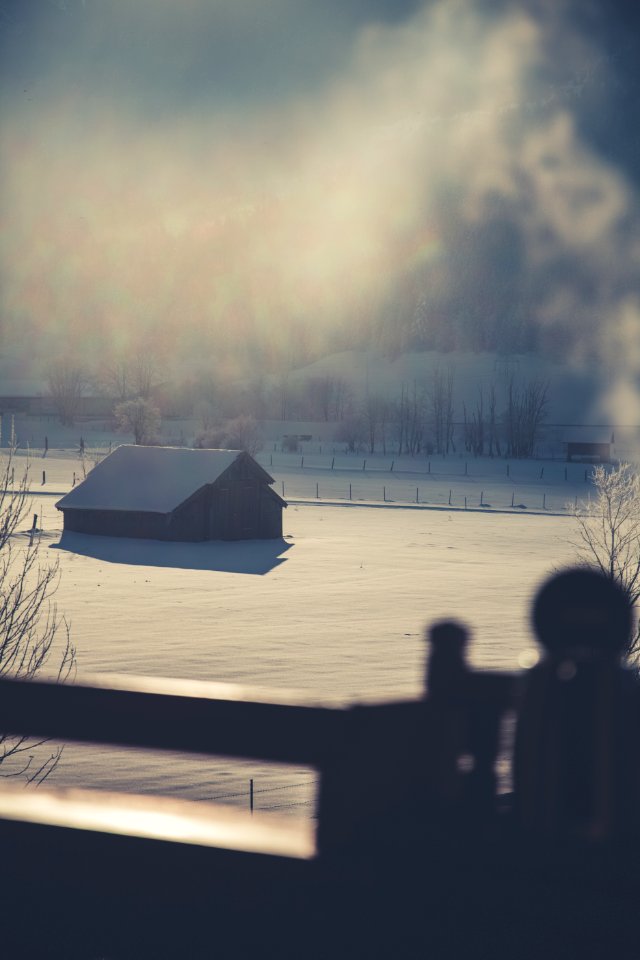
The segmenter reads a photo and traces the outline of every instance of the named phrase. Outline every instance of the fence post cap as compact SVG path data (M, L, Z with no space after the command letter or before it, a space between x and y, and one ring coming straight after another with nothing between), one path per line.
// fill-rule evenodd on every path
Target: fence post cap
M454 654L458 655L462 653L468 640L468 631L463 625L456 621L452 620L442 620L432 624L427 633L426 639L438 653Z
M570 650L581 650L591 656L609 657L619 655L628 643L633 620L630 601L621 586L597 570L586 567L576 567L556 574L544 583L535 597L532 609L532 623L539 642L550 654L555 655Z

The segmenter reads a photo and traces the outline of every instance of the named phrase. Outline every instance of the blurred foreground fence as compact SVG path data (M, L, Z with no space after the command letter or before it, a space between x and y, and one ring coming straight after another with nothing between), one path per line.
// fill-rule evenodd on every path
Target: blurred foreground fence
M395 957L635 956L640 871L638 835L640 696L635 675L619 666L619 653L630 631L629 607L607 580L583 571L561 575L539 594L534 620L545 654L541 664L524 675L473 672L464 664L465 630L452 622L433 626L424 699L342 707L213 684L125 677L72 685L0 679L0 730L21 735L311 765L320 776L317 822L246 813L214 804L76 790L27 789L2 785L0 792L0 848L2 855L3 946L7 957ZM518 728L513 752L514 791L500 794L495 771L504 721L516 712Z

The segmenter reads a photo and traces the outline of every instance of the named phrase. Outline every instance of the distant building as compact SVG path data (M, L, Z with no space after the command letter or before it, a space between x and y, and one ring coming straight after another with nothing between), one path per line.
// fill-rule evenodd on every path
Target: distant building
M0 377L0 414L19 414L40 417L44 416L57 418L59 413L55 398L51 394L46 380L6 378ZM92 394L79 397L75 414L78 419L89 418L108 418L112 416L114 405L117 401L110 397Z
M566 457L567 461L578 460L589 462L598 462L602 463L611 462L612 458L612 451L613 435L609 438L605 439L602 435L597 436L574 438L566 441Z
M282 534L282 509L288 505L272 488L273 478L247 453L236 450L195 450L182 448L121 445L94 468L85 479L55 504L64 516L64 530L92 534L176 541L263 539L280 538Z

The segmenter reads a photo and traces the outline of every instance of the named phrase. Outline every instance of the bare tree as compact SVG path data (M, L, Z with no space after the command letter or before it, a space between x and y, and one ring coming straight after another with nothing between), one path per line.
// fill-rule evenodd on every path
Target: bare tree
M283 367L278 375L277 388L279 404L279 410L278 415L280 420L285 421L288 419L290 398L290 374L288 369Z
M151 401L142 397L136 399L125 401L116 406L114 412L118 429L122 432L133 433L135 444L142 445L149 444L154 440L160 425L160 411Z
M432 428L433 445L436 453L440 454L444 453L445 445L445 387L441 369L438 364L433 370L426 392L427 396L429 416Z
M454 374L453 367L449 366L445 375L438 364L432 372L430 380L426 389L426 399L429 417L432 426L434 447L436 453L447 454L453 445L453 402Z
M381 441L384 453L386 453L386 429L389 418L389 402L387 398L378 394L367 394L363 407L363 414L368 438L369 452L374 454L377 440Z
M476 400L476 408L472 416L473 422L473 452L475 456L482 456L484 453L485 416L484 411L484 392L481 385L478 390L478 396Z
M333 401L332 408L332 418L338 421L342 419L352 402L352 391L348 383L342 377L333 377L333 392L332 397Z
M216 406L211 402L207 400L201 400L196 406L194 412L199 418L204 432L212 430L219 419L219 414Z
M449 365L447 369L447 376L445 386L444 409L445 451L447 455L451 449L455 452L454 437L454 392L455 374L453 366Z
M162 365L152 350L141 349L132 355L129 362L129 379L131 392L129 396L142 398L148 400L161 383L163 374Z
M310 409L311 419L321 419L327 422L331 420L341 420L345 412L345 408L349 400L348 386L343 378L330 375L309 377L304 385Z
M328 375L326 376L317 376L309 378L306 382L306 386L313 419L322 419L325 421L329 421L331 414L334 391L334 378Z
M405 447L408 423L408 416L409 408L405 384L401 385L401 395L396 405L396 419L398 442L398 454L402 455Z
M535 380L530 381L522 387L516 384L515 379L512 375L507 384L507 407L505 413L505 420L507 439L507 456L516 457L533 457L536 442L540 435L541 428L546 418L548 402L548 384Z
M493 381L489 388L489 408L488 431L488 453L492 459L494 455L494 449L497 456L501 455L500 439L498 434L496 413L497 403L496 386Z
M629 464L622 464L608 472L604 466L596 466L593 475L596 497L571 508L577 529L576 547L579 559L585 564L596 568L622 588L632 605L636 605L640 597L640 478L632 470ZM627 650L627 655L637 654L640 649L640 624L637 624Z
M3 457L0 469L0 675L28 680L42 674L61 682L67 679L75 669L75 650L71 642L68 623L58 613L53 599L59 582L59 565L42 563L37 534L22 529L29 507L28 466L17 481L13 481L15 466L14 449ZM41 782L49 776L59 761L63 747L57 747L47 757L39 750L47 741L0 733L0 764L7 763L8 776L23 777L29 782Z
M426 390L414 379L411 391L407 388L401 401L405 408L401 416L404 423L404 451L400 450L413 456L419 452L424 438L424 425L426 414Z
M47 377L49 390L61 423L69 426L73 425L79 409L83 392L87 384L87 373L81 365L69 359L62 358L52 363L49 368Z
M366 426L361 416L356 413L351 413L343 418L339 423L335 435L336 441L345 443L348 451L352 453L356 452L365 441L366 433Z
M128 357L120 356L116 356L107 365L101 374L100 379L102 387L108 395L114 397L119 400L123 401L131 398L131 386L130 363Z

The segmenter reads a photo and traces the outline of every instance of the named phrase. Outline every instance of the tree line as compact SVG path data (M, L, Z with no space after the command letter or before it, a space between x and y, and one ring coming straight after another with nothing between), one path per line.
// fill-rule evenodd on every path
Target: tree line
M302 377L284 368L277 375L260 374L241 380L219 369L208 368L181 378L170 372L151 350L114 359L92 378L79 364L65 359L50 366L49 390L62 424L71 424L79 413L83 392L91 385L109 399L114 428L133 434L136 443L152 443L160 431L161 417L194 418L198 423L196 443L201 446L228 446L239 439L255 451L260 443L259 423L264 420L334 422L334 439L349 450L413 455L463 453L475 456L532 457L548 413L548 384L541 380L525 379L511 372L470 390L467 382L458 391L454 365L437 363L421 377L399 384L395 389L368 382L359 387L345 377L327 374Z

